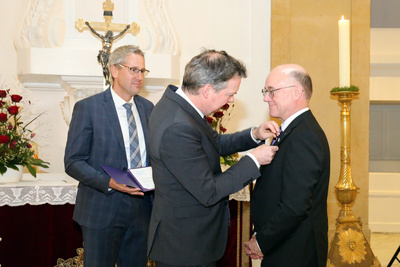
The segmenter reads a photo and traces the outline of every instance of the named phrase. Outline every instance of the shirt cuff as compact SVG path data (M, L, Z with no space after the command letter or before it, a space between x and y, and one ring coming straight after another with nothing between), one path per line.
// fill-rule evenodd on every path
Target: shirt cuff
M260 164L254 155L250 153L248 153L247 156L248 156L253 160L259 170L260 167Z
M256 238L255 238L258 249L261 251L261 249ZM256 235L256 233L253 234Z
M261 143L261 140L259 140L255 138L254 137L252 133L253 129L257 128L259 127L253 126L251 129L250 133L251 137L254 141L254 142L258 144Z

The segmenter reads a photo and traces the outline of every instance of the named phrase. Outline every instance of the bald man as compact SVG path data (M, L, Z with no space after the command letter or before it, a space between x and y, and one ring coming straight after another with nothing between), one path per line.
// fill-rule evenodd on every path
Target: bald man
M274 159L269 165L262 166L260 171L262 176L257 180L251 200L251 218L254 224L254 235L245 245L245 251L252 259L262 259L261 267L285 267L290 266L303 267L326 266L328 247L328 237L327 198L330 170L330 152L328 142L324 132L310 110L309 103L312 93L312 82L310 76L303 67L294 64L280 65L272 70L268 76L263 90L264 102L268 102L270 115L281 120L282 134L271 144L280 147Z

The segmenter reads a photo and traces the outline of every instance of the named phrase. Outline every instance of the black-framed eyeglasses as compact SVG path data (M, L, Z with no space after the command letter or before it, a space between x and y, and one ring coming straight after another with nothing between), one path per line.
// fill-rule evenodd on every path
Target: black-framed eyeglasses
M296 86L294 85L290 85L292 86L288 86L277 88L269 87L265 88L264 87L261 91L264 97L267 93L269 97L272 98L274 97L274 92L278 90L294 87Z
M147 76L148 75L150 71L146 69L141 69L134 67L129 67L120 63L117 64L121 66L122 67L123 67L127 68L130 72L132 74L137 74L141 73L143 76Z

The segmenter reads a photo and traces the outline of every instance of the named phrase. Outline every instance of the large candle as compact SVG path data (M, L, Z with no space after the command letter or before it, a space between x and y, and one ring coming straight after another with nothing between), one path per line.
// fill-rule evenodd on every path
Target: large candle
M349 24L350 26L349 20L344 19L343 15L342 18L338 23L339 29L339 83L340 87L350 87L350 29Z

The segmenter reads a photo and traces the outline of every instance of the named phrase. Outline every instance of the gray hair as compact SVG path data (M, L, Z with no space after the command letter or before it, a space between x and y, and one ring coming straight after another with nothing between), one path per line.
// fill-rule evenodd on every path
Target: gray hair
M247 75L247 70L243 63L223 51L210 50L204 49L203 52L191 59L191 60L186 66L183 78L182 89L194 95L198 94L198 89L206 84L210 84L214 89L217 92L227 87L227 82L236 75L246 79Z
M135 54L140 55L144 58L144 53L138 46L132 45L127 45L116 48L110 55L109 58L108 67L111 74L111 65L117 65L124 62L127 56L131 54ZM113 81L114 79L111 75Z
M312 86L312 82L311 78L307 72L300 71L298 70L293 70L295 71L291 71L289 76L299 83L303 88L305 93L306 99L310 99L312 95L313 90Z

